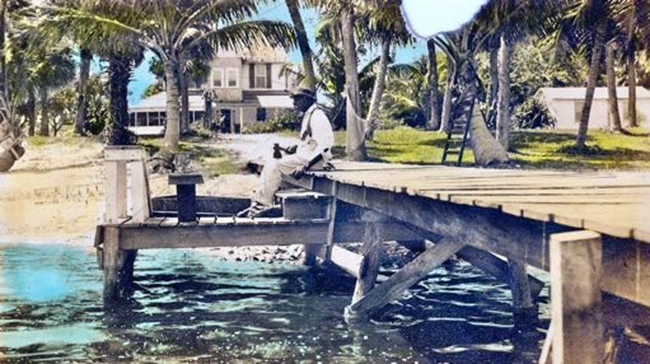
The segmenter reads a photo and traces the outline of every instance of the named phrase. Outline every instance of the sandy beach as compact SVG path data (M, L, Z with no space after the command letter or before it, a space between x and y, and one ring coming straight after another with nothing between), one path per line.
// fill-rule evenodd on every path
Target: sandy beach
M29 146L26 154L11 171L0 175L0 242L13 242L66 243L91 246L96 224L101 222L104 210L104 169L102 155L104 145L91 139L81 139L76 143L56 143L43 146ZM197 186L197 194L213 196L249 196L256 182L255 175L243 173L224 175L206 180L204 184ZM242 164L247 160L261 157L265 147L278 139L272 136L229 136L209 141L217 148L225 148ZM174 187L167 184L167 176L163 174L153 174L149 177L153 197L174 194Z

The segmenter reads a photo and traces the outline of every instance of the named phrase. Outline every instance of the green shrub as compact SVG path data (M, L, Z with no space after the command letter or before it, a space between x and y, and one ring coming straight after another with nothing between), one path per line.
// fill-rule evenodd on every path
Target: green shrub
M530 98L515 108L512 118L515 126L521 129L544 129L553 128L556 122L554 118L550 113L546 105L542 102L534 98Z
M285 110L272 117L266 121L247 125L244 129L243 133L248 134L273 133L292 130L296 130L300 127L301 119L299 113L293 110Z

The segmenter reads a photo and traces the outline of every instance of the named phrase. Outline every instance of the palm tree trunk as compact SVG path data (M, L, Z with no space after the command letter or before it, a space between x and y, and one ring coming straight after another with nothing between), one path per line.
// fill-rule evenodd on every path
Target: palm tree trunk
M499 54L499 47L492 43L496 42L491 41L489 52L489 79L488 102L488 116L487 114L488 123L493 123L495 119L497 112L498 95L499 83L499 64L498 60Z
M166 124L164 140L164 147L172 151L177 151L179 146L180 132L180 127L179 122L180 112L179 97L178 82L176 82L175 69L175 61L168 59L164 63L166 81L166 92L167 96L166 105Z
M606 67L607 77L608 99L608 105L610 128L613 131L622 131L621 119L618 106L618 101L615 74L614 65L615 61L616 45L614 42L610 42L607 46L606 51Z
M36 120L36 97L34 88L30 85L28 88L27 111L28 125L28 136L35 136Z
M296 37L303 61L303 69L305 74L305 78L304 82L305 86L313 90L316 88L316 77L313 62L313 55L302 18L300 14L298 0L285 0L290 15L296 31Z
M379 126L379 112L381 100L385 89L388 66L390 62L391 40L385 38L382 42L382 48L378 68L378 73L375 82L368 113L368 126L366 132L366 140L373 140L374 132Z
M110 56L108 69L109 77L110 113L112 122L108 142L109 145L126 145L133 144L128 129L128 86L130 75L130 60L124 56L115 54Z
M634 30L635 32L634 22L632 22L628 42L627 56L628 64L628 125L631 127L638 127L636 100L636 87L637 83L636 76L636 59L635 54L636 50L636 46L634 38Z
M440 127L439 132L445 132L449 129L451 113L452 105L453 88L456 82L456 69L453 59L449 56L447 56L447 73L446 87L444 96Z
M87 116L87 109L88 105L87 94L87 85L89 77L91 60L92 60L92 53L86 48L81 48L80 53L80 60L81 58L80 68L78 90L78 96L77 111L75 123L75 133L85 136L84 126Z
M507 151L509 147L510 113L510 77L509 70L512 49L506 35L501 35L499 54L498 71L498 83L499 81L498 93L497 128L496 127L497 140L504 148Z
M40 96L40 108L41 113L40 128L40 136L49 136L49 121L48 98L48 92L45 87L41 87L39 92Z
M592 55L587 82L587 86L585 100L581 115L580 122L575 147L578 149L584 149L587 135L590 113L598 77L600 73L600 65L604 42L604 36L606 24L604 20L601 20L595 31Z
M189 130L189 86L186 71L186 67L179 66L178 71L178 76L179 86L181 97L180 129L181 134L186 134Z
M492 167L504 164L509 162L509 158L505 149L492 135L486 125L481 118L477 118L472 115L470 121L470 146L473 152L475 161L478 165L485 167ZM478 90L475 62L472 58L462 61L461 69L458 70L458 79L457 86L460 90L461 96L459 96L460 100L471 100L471 102L475 102Z
M428 94L430 98L430 118L428 122L428 129L433 130L438 130L441 124L441 115L440 94L438 82L437 58L437 54L434 40L430 38L427 42L428 54L428 67L429 71L428 86Z
M356 42L354 36L354 14L349 7L343 10L341 17L343 44L344 61L345 65L347 101L346 114L347 121L346 140L346 153L347 159L355 161L362 161L366 159L365 136L365 128L364 121L361 117L361 107L359 86Z
M7 12L8 0L0 0L0 97L4 97L7 103L9 99L9 94L7 78L6 69L5 41L6 26L7 18Z

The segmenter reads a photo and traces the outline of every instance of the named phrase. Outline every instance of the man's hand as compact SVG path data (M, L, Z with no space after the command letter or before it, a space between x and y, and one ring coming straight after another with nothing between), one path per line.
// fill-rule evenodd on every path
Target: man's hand
M290 155L295 154L298 148L298 146L297 145L293 145L288 147L285 149L286 154Z
M292 177L296 179L300 179L305 175L307 168L306 166L301 166L293 171L291 175Z

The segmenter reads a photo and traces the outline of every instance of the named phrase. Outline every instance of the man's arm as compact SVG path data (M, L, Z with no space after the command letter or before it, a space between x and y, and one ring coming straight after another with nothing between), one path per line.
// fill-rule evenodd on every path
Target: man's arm
M326 148L322 153L320 153L313 158L306 164L304 166L297 168L293 173L292 171L292 176L297 179L299 179L304 176L305 173L312 167L318 163L324 160L324 158L323 154L328 153L330 148Z

